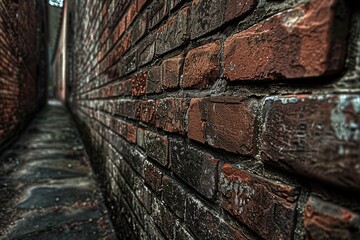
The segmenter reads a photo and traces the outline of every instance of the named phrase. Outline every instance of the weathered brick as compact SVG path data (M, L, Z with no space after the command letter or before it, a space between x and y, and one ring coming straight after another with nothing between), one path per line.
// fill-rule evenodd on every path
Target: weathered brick
M360 183L360 169L356 167L359 162L360 152L359 146L360 138L360 97L352 95L293 95L295 96L273 97L266 98L264 105L264 121L261 138L261 158L265 161L298 173L316 178L339 185L359 189Z
M168 1L166 0L153 0L149 7L148 13L149 15L149 27L150 29L154 27L156 25L167 15L169 10L168 7Z
M218 1L212 0L197 0L192 2L191 13L191 20L192 24L191 29L191 39L197 38L210 32L220 27L225 23L235 19L239 17L242 17L251 12L254 8L258 0L222 0Z
M144 138L145 142L145 148L147 156L155 160L159 163L164 166L167 166L168 162L168 147L169 143L168 142L168 138L159 134L149 131L148 132L146 129Z
M109 139L109 140L117 151L121 153L121 155L125 158L127 162L139 175L144 176L144 166L146 159L146 157L142 152L135 148L133 148L131 144L121 138L120 138L116 135L112 135L111 139ZM128 176L130 175L125 175Z
M180 183L176 181L169 176L168 175L164 175L162 180L163 188L162 197L163 195L163 200L169 207L179 218L183 219L184 217L185 210L186 206L185 205L187 192L186 191L180 184Z
M137 6L137 11L140 12L143 8L149 1L150 0L136 0Z
M223 20L225 9L225 0L196 0L192 2L191 11L191 39L197 38L221 26L223 22Z
M316 197L310 197L305 207L304 220L304 224L306 232L306 239L312 240L319 239L360 239L360 216L356 213L350 210L332 203L324 201Z
M146 101L141 101L141 104L140 102L139 107L136 114L137 115L137 119L139 119L144 122L154 124L155 118L155 111L156 101L154 100L148 100Z
M144 148L145 146L144 141L145 129L139 127L137 130L137 135L136 133L137 139L137 144L140 148Z
M128 141L132 143L136 143L136 126L135 126L132 124L128 124L127 129L127 137L126 137Z
M253 101L251 100L238 97L211 97L213 98L193 99L191 101L189 112L189 124L188 137L196 141L205 142L214 147L223 149L227 151L239 153L245 155L255 155L256 151L255 136L254 137L255 123L255 114L252 108Z
M145 160L144 163L144 177L145 181L149 186L152 189L156 192L158 193L161 191L162 187L162 178L163 174L161 170L148 160Z
M210 84L211 84L220 77L220 47L221 49L220 41L215 41L215 42L204 45L196 48L189 51L185 59L184 67L183 88L197 88L201 89L205 88Z
M145 94L146 90L146 82L148 74L147 72L143 72L136 74L132 79L132 92L131 90L132 96L140 96Z
M156 44L156 54L159 55L163 54L169 51L178 47L187 42L189 38L188 31L188 24L189 6L180 10L176 15L169 18L161 27L157 29Z
M152 216L156 224L168 239L174 239L174 232L175 222L176 218L172 212L168 210L164 203L159 200L155 197L152 202L152 207L154 210L152 214Z
M198 199L193 196L188 196L186 203L187 209L185 218L185 222L188 228L195 234L197 238L202 239L249 239L253 239L245 234L239 229L237 229L229 225L222 219L213 211L207 207Z
M185 133L185 119L188 105L184 99L178 98L164 98L166 99L156 100L156 108L155 117L156 127L164 130L168 132L172 132Z
M149 70L148 79L147 77L146 92L148 94L155 93L159 93L162 91L161 84L162 78L161 67L159 66L154 66Z
M139 198L142 203L146 209L148 213L151 213L152 211L152 201L154 198L154 196L151 191L146 185L142 185L142 186L139 190ZM138 191L135 190L136 194Z
M135 22L131 32L131 40L132 44L134 44L138 42L145 34L147 30L147 15L145 12L142 17Z
M147 216L146 214L145 218L146 217L145 225L145 229L148 234L150 240L161 240L165 239L165 238L161 232L156 225L154 220L151 216Z
M172 10L179 5L181 5L179 4L185 2L185 0L170 0L169 4L170 12Z
M193 237L189 230L186 229L183 223L178 220L176 220L174 228L174 238L172 239L185 240L195 240L195 237Z
M119 62L118 69L119 75L120 77L130 73L136 70L137 64L137 51L131 51L133 52L129 52L126 56L124 56L123 60Z
M225 4L225 11L224 18L224 22L227 22L237 18L245 15L252 11L257 3L258 0L227 0Z
M178 89L179 85L181 70L183 62L183 58L182 55L180 55L163 61L162 66L162 87L166 90L174 90Z
M152 33L150 33L146 35L146 37L138 44L139 54L139 66L142 66L149 63L153 60L155 53L155 39L156 35Z
M216 187L217 165L219 161L212 155L199 149L183 140L174 140L176 139L170 141L171 170L182 179L203 195L208 198L212 198L216 191Z
M127 80L122 81L115 85L115 96L121 95L125 95L126 96L131 95L131 91L132 87L131 79L127 79Z
M334 27L334 25L339 26L344 29L347 29L346 10L342 17L336 15L337 3L339 2L335 0L324 1L320 0L313 0L261 22L250 28L226 39L224 52L225 56L225 75L230 81L241 80L258 80L287 79L305 77L314 77L323 75L327 75L340 72L344 66L346 50L346 31L340 30Z
M201 106L202 108L204 104L201 104L203 99L199 98L193 98L195 99L191 99L188 116L189 122L188 136L189 138L197 141L203 143L205 143L205 139L206 119L206 115L202 114Z
M122 36L126 29L126 19L124 16L118 23L113 32L113 38L114 38L113 42L117 42L118 39Z
M298 191L295 187L279 183L251 174L232 165L228 164L224 164L219 175L219 191L221 194L220 200L223 207L238 219L256 232L261 236L267 239L291 239L295 226L296 202Z
M126 17L127 28L131 25L133 21L136 17L138 13L137 11L137 7L136 3L132 3L129 8L127 12Z

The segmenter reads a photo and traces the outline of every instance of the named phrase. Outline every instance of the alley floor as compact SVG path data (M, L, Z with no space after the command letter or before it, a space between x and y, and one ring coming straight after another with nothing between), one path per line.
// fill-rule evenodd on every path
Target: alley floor
M47 107L40 112L20 138L0 156L0 240L20 239L33 239L40 240L45 239L60 240L82 239L86 240L99 239L109 240L115 239L115 235L102 194L97 184L84 148L74 124L68 111L59 101L50 100Z

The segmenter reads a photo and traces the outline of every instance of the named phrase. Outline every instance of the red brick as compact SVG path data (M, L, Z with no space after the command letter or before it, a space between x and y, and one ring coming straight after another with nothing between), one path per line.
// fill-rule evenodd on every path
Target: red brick
M196 141L205 142L214 147L223 149L227 151L238 153L245 155L255 155L256 151L255 136L254 137L255 125L255 114L252 108L253 101L242 98L234 97L211 97L213 98L195 99L192 100L189 112L189 124L188 137Z
M137 118L144 122L153 124L155 120L155 113L156 101L154 100L148 100L146 101L141 101L141 102L138 106Z
M332 203L324 201L316 197L310 197L305 207L304 218L304 224L306 232L306 239L312 240L323 239L358 239L360 236L360 216L356 213L350 210Z
M160 192L161 190L162 182L162 178L163 174L159 168L149 161L146 160L144 164L144 177L146 184L148 184L152 190L153 189L156 192Z
M252 11L257 3L257 0L227 0L225 6L224 22L227 22L239 17L243 16L248 13Z
M127 27L128 29L130 25L131 25L133 21L136 17L138 13L137 11L137 7L136 3L132 3L130 6L126 15L126 19Z
M215 41L217 42L207 44L196 48L189 51L185 59L184 67L184 71L183 88L197 88L202 89L206 87L211 84L220 77L220 50L221 46L219 41Z
M127 123L121 120L115 119L114 120L113 130L117 133L125 138L127 138L127 135L128 127Z
M136 126L132 125L133 124L128 124L127 127L127 137L126 137L128 141L132 143L136 143Z
M163 61L162 66L162 87L166 90L174 90L178 89L179 85L180 77L180 72L183 62L183 57L184 56L180 55Z
M116 59L117 59L125 53L126 53L129 48L131 47L131 41L130 37L131 37L129 33L126 33L121 39L115 48L115 53Z
M145 94L146 86L147 72L143 72L136 74L132 79L132 92L131 90L132 96L140 96Z
M202 116L200 107L200 103L201 103L203 99L191 99L188 118L189 119L189 123L188 136L189 138L197 141L203 143L205 143L205 138L206 116Z
M340 18L336 16L335 9L344 9L337 5L338 1L334 0L325 1L321 0L316 0L302 4L297 7L261 22L250 28L226 39L225 44L225 75L230 81L241 80L267 80L289 78L314 77L336 73L343 71L346 49L346 31L335 31L334 24L341 29L347 29L347 18L346 14Z
M150 1L148 0L136 0L137 6L137 11L140 12L145 5Z
M263 132L260 139L261 145L261 159L276 166L310 177L316 178L328 182L346 187L355 188L359 189L360 183L360 170L357 166L359 162L360 154L359 144L360 140L360 97L352 95L293 95L295 96L273 97L266 98L264 108L264 117Z
M114 42L118 42L116 41L122 36L126 29L126 19L124 16L119 22L115 28L113 33L114 35Z
M232 165L228 164L223 164L219 178L219 191L221 194L220 201L222 202L222 206L234 216L265 239L291 239L295 227L296 201L298 193L297 189L291 186L268 180L258 176L251 174Z

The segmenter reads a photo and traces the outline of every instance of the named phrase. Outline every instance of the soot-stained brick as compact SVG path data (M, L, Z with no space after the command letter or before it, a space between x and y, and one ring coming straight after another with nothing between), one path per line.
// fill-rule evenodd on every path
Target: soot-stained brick
M198 149L192 145L187 143L183 140L177 140L173 139L170 143L171 169L173 172L203 195L208 198L212 198L216 191L216 187L217 165L219 161L212 155L208 153Z
M150 187L152 189L157 193L161 193L160 192L162 189L162 178L163 174L161 170L156 166L154 164L147 160L145 160L144 163L144 177L145 181Z
M156 93L160 93L162 90L161 84L162 80L161 66L153 66L149 71L146 86L146 92L147 94Z
M353 95L293 95L295 96L271 97L266 98L264 105L264 123L262 129L262 134L260 139L261 145L261 157L264 161L297 173L315 178L341 186L359 189L360 183L360 170L358 166L360 154L359 146L360 140L360 97Z
M165 166L168 164L168 146L169 144L167 136L163 136L154 132L148 131L146 129L145 134L145 147L147 155L151 158L155 160L162 165Z
M157 29L156 46L156 54L159 55L163 54L173 49L178 47L187 42L189 38L188 31L188 23L189 7L180 10L176 15L171 17L161 26Z
M356 213L350 210L332 203L324 201L316 197L310 197L305 207L304 220L304 224L306 232L306 239L312 240L319 239L360 239L360 216Z
M169 176L165 174L162 180L163 186L163 199L164 201L169 207L178 217L182 219L184 218L185 208L186 208L185 204L187 196L187 193L183 186L178 182L173 179Z
M185 121L188 105L184 99L180 98L167 98L161 99L156 101L156 110L155 114L156 122L156 127L160 128L168 132L172 132L185 133Z
M237 229L229 225L222 219L218 216L216 212L207 207L207 206L194 196L190 195L187 199L186 204L187 208L185 218L185 223L188 228L191 229L198 239L254 239L247 236L239 229Z
M261 236L267 239L291 239L295 227L296 205L296 200L299 193L298 189L289 185L278 183L249 173L230 164L224 164L221 169L219 180L219 191L221 194L220 200L223 207L239 220L247 225Z

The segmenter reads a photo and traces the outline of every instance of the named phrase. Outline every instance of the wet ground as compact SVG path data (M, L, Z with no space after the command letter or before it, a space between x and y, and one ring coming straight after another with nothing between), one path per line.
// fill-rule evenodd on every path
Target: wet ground
M60 240L86 240L99 239L110 240L115 239L115 234L100 190L96 182L81 140L68 112L57 100L50 100L48 105L34 120L22 136L5 152L1 153L0 160L0 240L16 239L27 240L33 239L40 240L45 239Z

